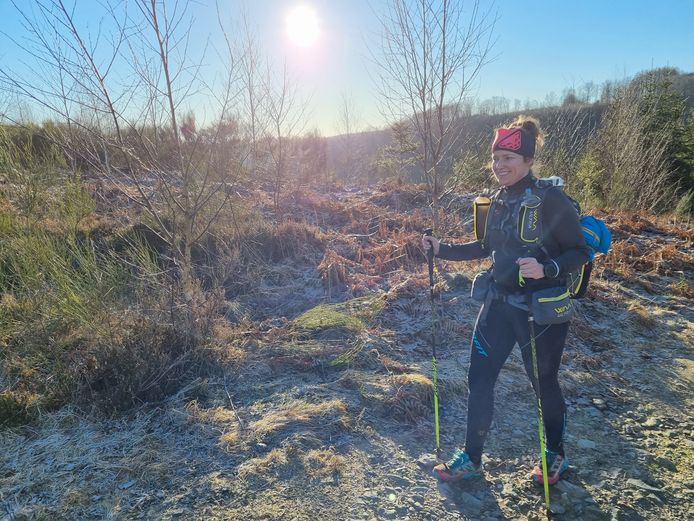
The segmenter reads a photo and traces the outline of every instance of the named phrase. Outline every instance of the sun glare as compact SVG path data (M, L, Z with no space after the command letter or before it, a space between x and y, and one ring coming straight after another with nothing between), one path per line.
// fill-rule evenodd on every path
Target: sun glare
M286 18L286 33L291 43L299 47L310 47L317 41L320 34L320 30L317 16L314 10L310 7L304 5L300 5L293 8L288 14Z

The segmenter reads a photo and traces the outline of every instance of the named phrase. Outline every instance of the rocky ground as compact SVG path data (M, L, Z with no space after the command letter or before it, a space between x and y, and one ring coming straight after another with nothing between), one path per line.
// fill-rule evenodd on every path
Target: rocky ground
M0 433L0 520L50 519L409 520L456 519L483 520L544 519L544 491L530 482L529 473L539 453L534 399L516 348L497 381L495 419L486 447L484 477L464 484L439 484L428 472L435 459L431 372L431 311L426 270L417 242L426 221L420 191L403 189L370 194L345 192L329 196L295 197L287 209L289 217L310 227L321 238L322 248L297 253L271 266L255 291L229 300L229 319L216 333L233 355L223 371L188 383L175 396L114 419L101 420L70 407L44 416L34 424ZM650 220L641 216L622 214L606 217L615 235L614 251L597 262L589 298L583 300L572 326L560 376L569 408L567 445L572 470L550 493L556 520L681 520L694 518L694 391L694 253L692 224ZM439 264L439 381L441 401L441 445L445 458L464 440L469 341L477 306L468 298L470 281L479 264Z

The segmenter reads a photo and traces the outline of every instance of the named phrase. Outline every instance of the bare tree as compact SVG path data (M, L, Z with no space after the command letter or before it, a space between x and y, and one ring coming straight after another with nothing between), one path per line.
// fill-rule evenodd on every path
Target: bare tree
M554 107L559 105L559 101L556 92L552 91L545 95L544 102L543 100L542 106L547 107ZM530 104L529 100L526 100L526 104L525 108L526 110L530 108L536 108L538 104Z
M299 171L297 180L299 187L311 185L309 184L328 186L329 180L329 174L327 166L327 142L317 129L308 132L301 138L297 140L298 164Z
M579 89L579 99L584 103L592 103L595 101L598 90L597 85L592 81L586 81Z
M280 196L288 176L288 165L292 152L293 138L303 131L304 117L307 104L299 99L294 85L290 79L285 65L282 75L277 79L268 65L266 78L264 99L265 103L263 109L269 123L264 141L267 146L266 150L269 160L268 171L273 187L273 200L275 209L279 210Z
M443 159L448 156L451 145L455 143L462 129L460 113L466 92L481 69L489 60L495 18L489 12L481 9L478 0L470 2L442 0L391 0L385 14L379 15L382 29L382 43L379 55L374 53L374 59L379 68L379 88L383 114L393 122L411 118L421 150L422 177L429 187L435 224L438 224L439 195L443 186L441 168Z
M579 162L599 124L600 118L594 109L577 104L573 104L545 112L542 121L543 125L548 131L547 141L539 153L537 169L543 176L551 176L556 175L565 179L569 188L572 188L573 177L577 171Z
M241 17L242 25L239 29L241 36L236 52L238 56L238 73L240 84L240 109L243 120L243 132L248 150L244 156L246 168L253 179L269 181L272 188L275 210L279 207L281 193L288 176L290 158L298 159L292 148L293 139L302 131L307 102L299 99L294 81L290 78L285 64L279 73L272 63L262 57L259 38L251 26L246 12L242 10ZM232 45L228 42L229 54L233 54Z
M349 179L354 179L355 175L359 173L363 170L363 164L361 161L361 152L358 148L358 140L356 134L357 129L359 125L359 115L356 109L352 95L343 92L341 96L341 102L339 108L337 127L339 133L338 142L340 146L338 169L341 175Z
M243 26L242 31L243 35L240 52L240 70L243 98L242 104L247 136L250 146L248 166L251 175L254 179L259 173L261 154L259 148L261 140L268 132L268 114L263 109L266 103L267 90L264 85L260 47L257 37L250 26L246 11L242 15Z
M114 29L110 32L88 33L76 5L68 5L62 0L42 0L15 5L26 29L26 38L17 45L31 59L34 66L26 71L14 71L0 66L0 89L18 94L58 121L52 138L62 145L76 168L88 168L93 174L107 179L148 215L152 230L167 244L178 275L178 285L183 304L184 334L192 340L198 336L193 312L199 292L192 257L192 246L206 234L228 201L230 191L222 189L230 179L234 165L218 160L237 92L235 62L228 55L219 84L210 84L202 73L205 50L195 59L189 46L194 20L187 1L136 0L132 3L104 4L104 17ZM213 117L204 133L198 130L194 115L184 103L195 96L213 102ZM134 5L134 14L127 10Z

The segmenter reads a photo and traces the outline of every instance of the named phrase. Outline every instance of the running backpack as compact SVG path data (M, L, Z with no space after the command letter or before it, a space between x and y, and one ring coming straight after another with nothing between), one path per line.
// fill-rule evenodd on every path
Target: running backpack
M582 215L579 203L564 192L572 203L578 214L584 237L589 250L589 261L578 269L566 274L566 283L570 296L575 299L582 298L586 293L592 269L593 261L597 253L605 254L609 251L611 243L611 233L605 222L591 215ZM534 189L528 189L525 199L518 210L515 225L517 234L520 241L544 251L542 243L541 218L542 199L546 190L551 186L564 187L564 180L556 175L548 178L536 179ZM473 201L473 220L476 239L483 241L486 235L487 227L487 218L490 213L496 194L491 196L482 195Z
M611 233L605 222L592 215L583 215L579 203L565 192L564 193L572 203L578 214L585 241L589 251L589 261L581 267L567 275L567 286L572 298L577 299L582 298L585 294L587 290L593 265L593 261L597 253L607 254L611 246L612 238ZM564 189L564 182L562 178L558 176L554 176L538 180L537 184L541 186L556 186Z

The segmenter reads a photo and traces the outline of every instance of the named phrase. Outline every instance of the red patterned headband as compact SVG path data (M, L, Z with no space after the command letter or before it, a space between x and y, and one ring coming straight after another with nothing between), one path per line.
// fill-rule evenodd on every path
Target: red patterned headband
M496 135L492 147L492 152L499 150L506 150L517 153L525 157L533 158L535 153L535 140L525 129L518 127L512 128L500 128L496 130Z

